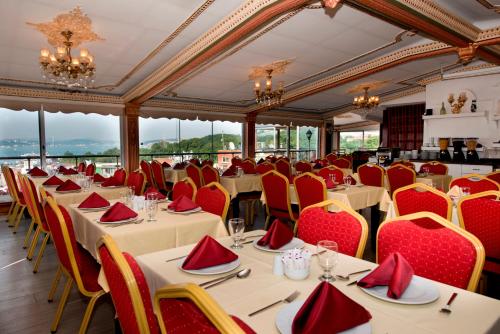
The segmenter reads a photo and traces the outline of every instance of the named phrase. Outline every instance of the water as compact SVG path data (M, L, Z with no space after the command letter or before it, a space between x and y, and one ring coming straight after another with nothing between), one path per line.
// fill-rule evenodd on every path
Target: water
M119 148L120 144L116 142L101 142L93 140L81 139L76 140L70 140L66 142L59 142L47 143L47 155L63 155L67 152L70 152L75 155L82 155L87 153L98 154L113 148ZM38 141L32 140L23 140L15 139L13 140L0 140L0 157L31 155L39 155L39 145Z

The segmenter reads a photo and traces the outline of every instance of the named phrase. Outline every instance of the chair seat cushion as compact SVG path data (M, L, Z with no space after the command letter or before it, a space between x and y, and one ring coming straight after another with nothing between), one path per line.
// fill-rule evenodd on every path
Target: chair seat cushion
M91 292L97 292L103 289L98 283L98 279L100 268L100 266L90 253L79 244L78 245L79 250L78 263L83 283L85 289Z

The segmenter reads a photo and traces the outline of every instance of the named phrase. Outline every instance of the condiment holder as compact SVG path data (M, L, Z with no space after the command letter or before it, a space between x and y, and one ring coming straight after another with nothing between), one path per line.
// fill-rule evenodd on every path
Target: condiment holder
M309 250L294 249L284 252L281 256L285 276L293 280L303 280L308 277L310 272L311 254Z

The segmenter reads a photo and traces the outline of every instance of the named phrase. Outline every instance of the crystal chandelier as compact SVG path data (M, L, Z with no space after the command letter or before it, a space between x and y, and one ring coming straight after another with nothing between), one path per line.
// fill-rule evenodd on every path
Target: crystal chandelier
M65 30L60 33L64 38L63 46L58 46L53 54L46 48L41 49L39 60L43 78L57 84L64 85L68 87L82 87L87 89L90 83L94 82L93 78L95 71L94 57L88 53L88 49L80 49L80 57L73 57L71 53L73 43L71 40L73 33L69 30Z
M380 100L379 96L369 96L368 93L369 87L363 87L364 91L364 94L359 96L355 97L353 101L353 105L358 109L360 109L361 113L360 114L363 119L366 119L367 115L370 111L378 106L380 102Z
M255 83L254 90L256 98L256 102L261 105L270 107L273 106L280 106L283 102L282 98L284 94L284 84L281 80L278 85L278 89L273 91L272 88L272 74L273 70L271 69L266 70L267 74L265 86L265 90L261 90L260 81L256 80Z

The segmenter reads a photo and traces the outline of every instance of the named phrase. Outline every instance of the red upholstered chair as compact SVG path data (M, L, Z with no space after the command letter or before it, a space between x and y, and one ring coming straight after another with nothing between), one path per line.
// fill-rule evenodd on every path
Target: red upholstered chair
M357 170L359 178L361 183L365 185L379 187L384 187L385 169L375 164L371 163L366 163L359 166Z
M127 171L123 168L119 168L114 172L113 176L120 184L124 185L126 184L127 176Z
M473 235L434 213L426 212L421 212L388 220L380 225L377 236L377 263L381 263L391 254L395 252L401 253L414 269L415 274L430 279L471 291L475 291L484 262L485 256L484 249L480 241ZM442 228L429 228L414 222L423 218L430 219L436 224L440 224Z
M322 177L325 180L332 178L332 174L335 179L335 183L342 184L344 175L342 170L341 169L334 166L329 166L321 169L318 173L318 175Z
M121 327L125 334L148 333L148 334L167 333L171 334L192 333L252 333L251 329L237 318L233 319L226 314L211 298L204 290L194 284L164 286L156 292L154 308L151 300L149 287L140 266L130 254L120 252L116 244L109 235L104 235L98 245L100 257Z
M292 176L290 163L286 160L282 158L280 159L278 159L275 164L276 168L277 171L285 176L290 179L291 177Z
M302 174L294 179L294 185L295 191L299 206L299 213L305 208L311 205L321 202L325 201L327 198L326 186L325 182L322 177L317 176L309 172L305 172L307 173Z
M2 165L2 174L4 175L8 187L9 193L13 200L14 206L12 204L8 214L8 225L14 227L13 232L15 234L22 217L27 206L24 196L20 189L16 179L14 171L6 165Z
M402 187L415 183L416 177L415 170L405 166L399 164L394 166L389 167L386 172L389 184L389 188L391 195L396 190Z
M246 160L243 160L240 166L245 174L255 174L256 172L256 166L254 161L248 160L244 159Z
M129 175L125 184L129 187L133 186L135 190L135 194L136 196L140 196L144 194L144 192L146 184L146 175L140 170L136 170Z
M257 165L256 169L256 173L260 174L264 174L271 170L275 170L275 166L271 163L267 162L260 163L262 164Z
M310 163L306 161L298 161L295 165L296 174L297 173L301 173L312 172L312 167Z
M401 161L396 161L390 164L392 165L389 166L396 166L401 165L412 169L415 170L415 166L412 162L404 160L399 160Z
M88 176L94 176L94 175L96 172L96 167L94 163L90 163L92 164L87 165L85 171L85 175Z
M204 184L208 184L212 182L220 182L220 178L219 173L216 169L209 165L206 165L201 168Z
M157 186L153 177L151 165L145 160L141 160L140 163L140 167L143 172L146 176L146 178L148 186L151 186L156 188Z
M235 166L240 166L243 160L238 156L236 156L231 159L231 164Z
M203 160L201 164L203 166L201 167L208 165L213 167L214 162L212 161L214 160L205 160L207 159Z
M470 193L473 194L491 190L497 191L500 190L500 184L499 184L493 180L486 177L482 175L476 174L470 174L453 179L450 184L450 190L453 186L464 187L470 187Z
M77 167L78 174L79 173L85 173L86 169L86 163L84 162L80 162Z
M429 173L439 175L447 175L448 173L448 166L438 161L433 161L422 164L419 171L421 173L425 172L425 169L427 169Z
M457 206L460 226L478 238L484 246L486 257L484 271L491 272L500 275L500 191L487 191L464 197L460 200Z
M264 159L267 161L274 164L277 160L277 157L273 155L269 155Z
M105 293L100 286L98 282L98 278L100 267L93 257L82 247L77 244L75 237L72 220L65 208L57 205L56 201L49 196L44 206L44 211L60 263L55 277L50 290L48 300L52 301L62 274L66 277L66 284L57 309L51 328L51 332L55 332L58 327L62 314L73 284L76 283L79 293L90 298L81 324L79 333L85 333L96 302Z
M176 200L178 198L182 196L185 196L194 201L197 190L196 186L192 180L188 177L183 180L179 181L178 182L174 184L172 191L172 200Z
M152 176L156 185L158 190L165 195L167 195L170 191L171 190L167 183L166 184L165 177L163 167L161 163L155 160L150 164L151 168Z
M331 164L338 158L336 154L334 153L330 153L325 156L326 160L328 160L328 163Z
M397 189L393 194L393 198L396 215L399 216L425 211L434 213L451 222L453 204L450 198L441 191L422 183L416 183Z
M230 201L229 195L226 189L216 182L213 182L199 188L195 196L195 202L205 211L220 216L223 222L225 223Z
M333 200L327 200L307 207L301 213L297 225L297 237L308 243L315 245L319 240L329 240L334 241L338 244L339 252L351 256L362 258L368 235L368 226L366 220L358 213L339 201ZM339 212L329 212L328 207L332 205L341 209Z
M191 163L186 167L186 172L188 177L190 177L198 189L199 188L203 186L203 177L201 169L197 166Z
M330 163L332 165L339 168L343 168L346 169L351 168L351 161L345 158L339 158Z
M193 164L199 167L201 166L200 160L197 158L193 158L189 160L189 163Z
M276 171L272 170L261 176L262 187L265 198L267 216L265 224L265 229L267 229L271 217L281 218L289 220L295 223L298 218L298 212L292 210L289 191L290 191L289 182L288 178Z
M500 171L495 171L497 172L493 172L486 175L487 178L492 180L498 183L499 185L500 183Z

